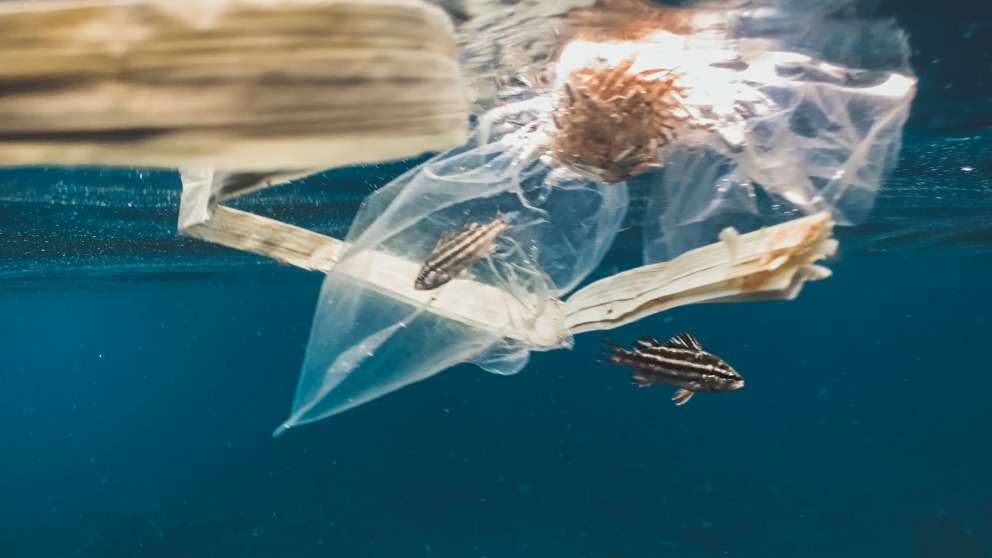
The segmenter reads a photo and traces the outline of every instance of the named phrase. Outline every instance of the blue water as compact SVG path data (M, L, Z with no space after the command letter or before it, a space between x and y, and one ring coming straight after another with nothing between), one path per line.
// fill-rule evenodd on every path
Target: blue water
M992 299L987 291L992 270L992 5L982 2L944 2L939 12L929 2L881 3L909 29L921 83L899 168L883 190L868 224L839 232L842 243L829 280L809 284L795 302L680 307L612 333L618 341L690 331L746 377L747 387L729 394L699 394L685 407L674 407L667 386L637 389L620 368L595 368L598 334L580 335L574 350L536 353L523 373L501 378L466 364L328 420L270 437L289 411L321 277L174 234L180 187L175 173L84 169L25 169L0 171L0 557L353 557L496 558L789 557L992 557L992 363ZM371 168L340 170L239 202L243 207L340 237L363 196L415 162ZM636 231L604 262L602 274L635 261Z
M992 333L992 303L986 294L989 260L884 256L837 261L835 278L808 286L798 301L680 308L615 332L616 339L689 330L744 374L749 384L737 393L697 396L685 407L672 406L666 386L636 389L620 369L593 367L597 335L580 336L575 351L538 354L520 375L500 378L467 365L275 440L269 434L287 413L319 284L318 277L291 270L256 272L237 278L114 284L0 295L5 357L2 371L0 556L575 556L988 556L992 545L992 430L988 400L992 385L986 347Z

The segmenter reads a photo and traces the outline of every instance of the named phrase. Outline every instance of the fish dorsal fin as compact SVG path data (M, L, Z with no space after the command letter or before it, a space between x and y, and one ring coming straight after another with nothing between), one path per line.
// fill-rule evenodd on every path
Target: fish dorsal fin
M639 348L648 348L662 346L659 342L650 336L644 335L634 342L634 345Z
M460 231L450 230L445 230L442 234L438 243L440 245L449 243L451 241L460 234Z
M443 232L434 247L431 254L432 255L439 250L444 246L448 244L457 237L461 233L458 231L448 230Z
M472 231L482 228L484 225L479 222L469 222L460 230L447 230L442 233L437 243L436 248L450 243L455 240L459 236Z
M690 349L702 351L703 349L700 343L693 335L685 332L676 335L664 344L665 347Z

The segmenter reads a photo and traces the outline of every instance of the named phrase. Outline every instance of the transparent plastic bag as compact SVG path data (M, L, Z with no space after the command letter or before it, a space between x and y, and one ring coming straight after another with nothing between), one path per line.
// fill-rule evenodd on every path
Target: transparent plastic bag
M730 44L735 57L709 70L719 75L713 83L723 83L727 91L747 91L723 111L734 116L716 125L717 134L666 153L665 168L653 187L652 202L643 221L645 262L666 261L688 250L713 241L724 227L733 226L744 232L828 208L841 226L864 222L885 177L897 163L903 127L908 116L916 82L908 67L909 48L904 34L892 20L859 19L861 2L837 1L806 6L804 2L741 2L741 11L727 13L722 40L715 41L711 29L705 48Z
M494 373L512 374L524 367L530 350L570 346L571 340L556 321L560 295L571 290L598 265L619 229L627 208L626 186L607 186L544 164L527 147L539 142L540 131L524 126L510 133L499 133L438 156L367 197L346 239L350 246L324 281L290 418L278 431L335 414L468 360ZM413 289L419 268L445 232L458 231L470 222L488 222L499 213L510 227L495 240L496 250L469 268L467 274L429 292ZM529 118L540 119L539 108Z

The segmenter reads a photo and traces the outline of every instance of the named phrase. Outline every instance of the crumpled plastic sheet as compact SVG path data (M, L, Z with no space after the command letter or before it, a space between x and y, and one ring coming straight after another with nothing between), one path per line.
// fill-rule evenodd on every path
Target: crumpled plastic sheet
M696 111L697 120L660 149L657 176L652 178L651 202L643 219L645 262L665 261L689 250L716 241L720 229L732 225L742 232L830 208L839 223L857 223L867 215L884 176L895 164L915 82L909 72L907 39L892 21L864 20L854 1L785 0L696 4L710 15L710 23L698 38L661 34L636 47L641 72L651 63L668 72L682 60L694 60L700 65L675 68L689 86L684 100ZM513 374L525 366L530 350L569 346L567 333L554 343L535 347L509 331L477 326L433 312L434 299L384 290L372 277L376 274L366 253L386 254L408 264L398 266L399 281L413 284L417 270L445 231L459 231L469 222L487 223L500 213L511 228L495 240L497 250L468 269L473 281L502 290L528 310L524 319L534 321L596 268L621 226L628 204L626 183L606 184L556 159L551 152L552 115L563 90L515 96L527 100L494 109L482 117L473 139L467 145L439 155L372 194L363 205L346 239L352 245L324 280L290 419L276 431L334 415L468 360L494 373ZM681 41L683 51L658 57L665 41ZM620 42L602 45L601 59L608 60L610 49L630 47Z

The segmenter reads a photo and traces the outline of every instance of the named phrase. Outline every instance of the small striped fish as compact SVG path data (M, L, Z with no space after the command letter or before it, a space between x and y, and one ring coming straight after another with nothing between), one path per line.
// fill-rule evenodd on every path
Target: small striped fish
M447 283L482 258L488 256L495 250L494 239L511 227L503 221L502 215L498 214L494 220L488 224L475 222L467 224L461 231L448 231L443 234L421 268L415 281L414 288L418 290L432 290Z
M680 333L663 344L646 335L634 342L635 350L626 350L616 343L605 341L603 358L609 363L630 367L634 372L631 376L632 382L641 387L646 387L654 383L666 384L680 388L671 398L678 405L684 405L695 392L725 392L737 390L744 386L744 379L722 359L704 351L698 340L690 333Z

